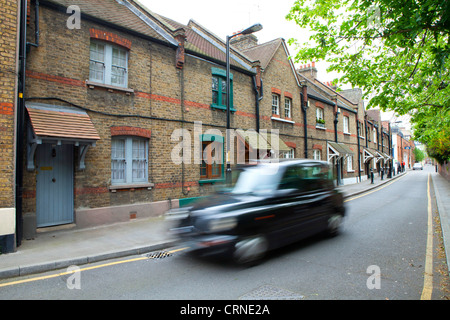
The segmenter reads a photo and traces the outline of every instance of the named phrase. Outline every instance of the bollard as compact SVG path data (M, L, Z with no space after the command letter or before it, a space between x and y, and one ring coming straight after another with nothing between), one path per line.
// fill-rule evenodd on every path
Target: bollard
M370 171L371 179L371 184L375 183L374 182L374 176L373 169L372 167Z
M381 172L381 180L383 180L384 173L384 169L382 167Z

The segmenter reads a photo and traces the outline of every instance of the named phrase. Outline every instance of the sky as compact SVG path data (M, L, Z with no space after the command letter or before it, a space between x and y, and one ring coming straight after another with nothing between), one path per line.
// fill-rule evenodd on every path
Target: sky
M138 0L149 9L154 12L183 24L187 24L191 18L220 38L225 41L227 35L231 35L235 32L240 31L256 23L261 23L264 29L254 34L258 39L258 43L264 43L279 38L283 38L287 41L291 38L297 39L299 43L307 43L309 36L308 30L300 28L295 22L286 20L285 18L296 0L224 0L220 1L210 0ZM323 82L331 81L339 76L337 73L329 73L326 71L327 65L324 61L315 63L318 71L318 79ZM408 122L408 118L397 117L392 113L382 113L382 120L404 120L404 124ZM295 46L289 46L288 50L291 56L295 56L296 52Z
M289 12L295 1L293 0L222 0L222 2L211 0L138 0L144 5L152 11L160 15L165 16L183 24L187 24L191 18L220 38L225 41L227 35L231 35L235 32L245 29L256 23L261 23L264 29L254 34L258 39L258 43L264 43L279 38L284 38L287 42L291 37L305 43L308 39L308 34L306 30L301 28L292 21L288 21L284 18ZM326 71L326 65L322 63L315 63L318 70L318 78L322 81L332 81L336 76L328 75ZM296 50L294 46L289 46L289 52L291 56L295 56Z

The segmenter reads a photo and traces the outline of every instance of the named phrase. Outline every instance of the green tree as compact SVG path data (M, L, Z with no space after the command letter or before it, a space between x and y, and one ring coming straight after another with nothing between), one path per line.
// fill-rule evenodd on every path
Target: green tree
M414 147L414 157L416 162L420 162L424 160L425 156L425 153L420 149L416 147L415 149Z
M415 137L437 153L441 160L449 160L448 153L441 153L450 139L450 134L448 130L450 102L450 1L434 0L297 0L286 18L295 21L300 27L309 29L312 33L309 43L300 44L294 39L290 39L289 44L297 43L298 51L295 58L297 62L326 60L329 64L328 71L337 71L342 76L334 82L349 84L362 89L366 99L370 99L368 107L380 107L383 111L392 110L401 115L410 114L415 128L419 130ZM431 121L433 125L428 125L425 121Z

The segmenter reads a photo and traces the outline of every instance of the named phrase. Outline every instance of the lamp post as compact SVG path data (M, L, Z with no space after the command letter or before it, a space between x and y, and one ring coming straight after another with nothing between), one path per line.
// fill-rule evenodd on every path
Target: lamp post
M227 140L226 145L227 143L226 163L227 161L226 177L226 181L227 185L231 185L231 176L230 153L230 142L231 144L230 137L230 40L234 37L240 35L244 35L251 34L258 31L262 29L262 24L255 24L250 27L238 33L226 37L226 101L227 123L227 130L226 134Z

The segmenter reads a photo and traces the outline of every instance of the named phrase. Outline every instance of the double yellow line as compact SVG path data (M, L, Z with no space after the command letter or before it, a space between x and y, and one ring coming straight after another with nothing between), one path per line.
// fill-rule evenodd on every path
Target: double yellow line
M428 174L427 189L428 203L427 207L428 217L427 243L426 252L425 268L424 281L424 285L421 297L421 300L431 300L433 287L433 227L432 210L430 190L430 184L431 176L432 175Z
M55 274L37 277L10 282L4 283L0 283L0 288L3 287L36 281L49 279L72 274L79 272L97 269L100 268L132 262L144 260L153 259L150 257L144 256L146 257L141 257L130 259L112 262L83 268L78 269L59 273ZM170 251L166 252L170 254L187 249L185 248L177 248L179 249L174 249Z
M432 296L433 286L433 228L432 209L430 189L431 174L428 174L427 185L427 197L428 201L427 210L428 217L427 228L427 239L426 254L425 263L424 284L420 300L431 300ZM395 182L399 179L404 178L402 177L388 183L383 186L362 194L345 200L345 202L351 201L375 192L380 190L390 185Z
M433 284L433 230L432 211L430 189L430 184L431 176L429 173L427 183L427 189L428 205L427 209L428 213L428 221L427 242L425 266L424 283L423 290L421 296L421 300L430 300L432 296ZM109 266L117 265L132 262L151 259L152 258L147 257L141 257L102 264L59 273L55 274L37 277L4 283L0 283L0 288L3 287L25 283L42 280L49 279L84 271L92 270ZM351 201L375 192L390 185L398 180L397 179L388 183L383 186L362 194L345 200L345 202ZM187 248L178 248L167 252L169 254L185 250Z

